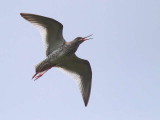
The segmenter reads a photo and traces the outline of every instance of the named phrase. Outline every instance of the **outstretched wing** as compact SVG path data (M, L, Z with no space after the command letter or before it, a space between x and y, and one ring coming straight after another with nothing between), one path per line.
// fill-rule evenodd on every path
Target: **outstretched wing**
M86 107L87 105L89 100L91 88L92 77L92 73L90 63L86 60L81 59L79 58L75 55L74 55L71 57L66 61L60 65L59 66L60 69L64 70L64 72L66 72L73 76L77 81L79 85L82 95L85 105Z
M31 14L25 13L20 13L21 16L30 22L38 28L41 34L42 38L44 41L46 49L46 56L47 56L52 52L62 45L63 45L65 41L62 34L63 29L63 25L57 21L53 19L46 17L45 17L38 15Z

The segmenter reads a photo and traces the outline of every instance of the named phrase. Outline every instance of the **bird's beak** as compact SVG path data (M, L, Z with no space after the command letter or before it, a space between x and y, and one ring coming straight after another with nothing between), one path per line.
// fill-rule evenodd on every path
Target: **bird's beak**
M88 38L94 34L90 34L92 35L89 35L85 37L84 37L80 40L86 41L84 40L94 39L92 38Z

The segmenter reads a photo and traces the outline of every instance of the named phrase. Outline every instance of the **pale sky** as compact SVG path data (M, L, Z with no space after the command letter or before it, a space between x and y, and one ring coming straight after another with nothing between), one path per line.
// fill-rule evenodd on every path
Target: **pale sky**
M160 120L160 39L160 0L4 0L0 2L0 27L1 31L0 40L0 64L1 68L0 101L0 120ZM35 72L35 65L45 58L45 54L44 49L40 35L36 28L24 19L18 14L22 12L37 14L53 18L62 23L64 27L63 34L66 41L70 41L79 36L83 37L92 34L94 39L84 42L79 48L76 54L80 57L89 61L91 65L93 73L93 81L91 94L88 106L85 107L78 87L73 79L55 68L53 68L46 73L43 77L34 82L31 78Z

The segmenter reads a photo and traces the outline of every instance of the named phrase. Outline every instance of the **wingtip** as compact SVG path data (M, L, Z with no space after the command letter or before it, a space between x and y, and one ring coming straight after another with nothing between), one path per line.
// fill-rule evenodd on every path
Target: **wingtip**
M25 13L20 13L21 17L25 18L23 17L27 14Z
M22 16L26 13L20 13L21 17Z
M19 14L23 17L29 15L33 15L29 13L21 13Z
M87 107L89 99L85 99L84 97L84 103L85 107Z
M84 103L85 105L86 108L88 104L88 103Z

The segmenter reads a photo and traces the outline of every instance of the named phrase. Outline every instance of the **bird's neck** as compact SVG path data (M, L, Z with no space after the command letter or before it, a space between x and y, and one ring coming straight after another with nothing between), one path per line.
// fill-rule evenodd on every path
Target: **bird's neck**
M66 47L68 52L70 53L68 54L74 54L77 50L80 44L79 44L75 42L68 42L67 44L66 42Z

